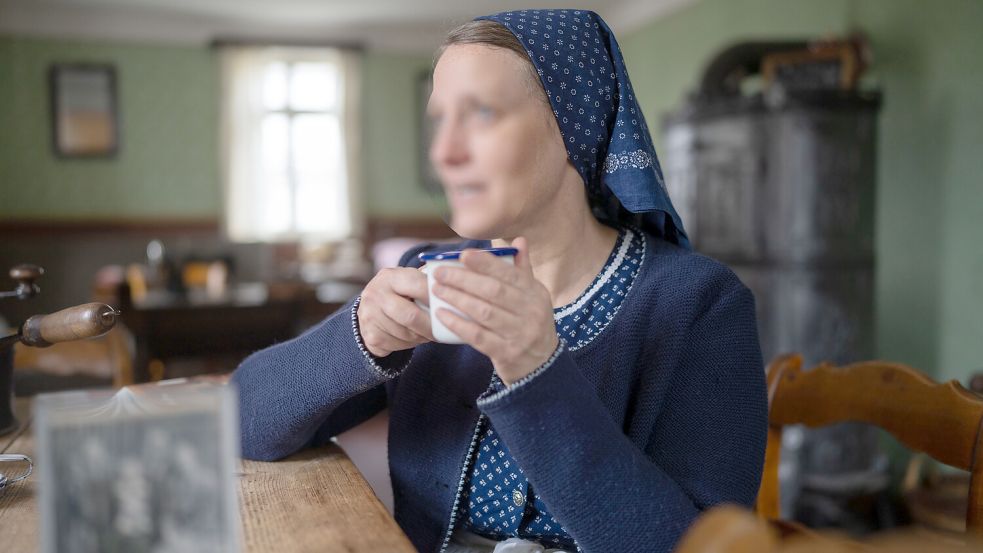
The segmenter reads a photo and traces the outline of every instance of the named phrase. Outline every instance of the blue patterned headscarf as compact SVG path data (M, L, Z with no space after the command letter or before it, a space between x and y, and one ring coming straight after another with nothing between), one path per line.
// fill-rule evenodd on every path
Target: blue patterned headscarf
M549 98L570 160L586 184L591 203L600 208L608 219L619 220L618 204L631 213L640 214L643 228L671 242L690 248L682 223L670 200L649 131L633 91L619 45L606 23L595 12L584 10L522 10L475 18L497 22L509 29L525 47Z

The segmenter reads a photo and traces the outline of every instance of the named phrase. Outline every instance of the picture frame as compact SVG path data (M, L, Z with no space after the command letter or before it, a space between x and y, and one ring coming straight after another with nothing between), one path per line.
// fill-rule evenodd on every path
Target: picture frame
M761 72L766 89L779 82L786 90L822 90L837 89L846 91L855 89L861 72L861 64L855 46L848 42L834 42L829 44L809 49L775 53L764 56L761 63Z
M34 435L39 459L45 459L39 466L40 550L45 553L77 551L203 551L229 553L239 551L241 536L235 475L239 450L237 400L233 389L226 385L204 382L125 387L117 391L72 391L38 395L34 404Z
M427 106L432 90L432 72L428 70L420 73L418 77L417 92L419 139L418 158L420 186L429 194L442 194L442 188L437 174L429 160L429 150L434 134L434 127L426 112Z
M49 67L49 86L51 117L52 143L54 154L60 158L114 158L119 152L119 124L116 69L112 64L92 63L55 63Z

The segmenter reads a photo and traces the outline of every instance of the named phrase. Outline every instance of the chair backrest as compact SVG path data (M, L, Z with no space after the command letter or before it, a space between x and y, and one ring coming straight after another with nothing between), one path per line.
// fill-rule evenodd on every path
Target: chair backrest
M790 424L803 424L814 427L850 421L872 424L888 432L910 449L924 453L945 464L969 471L971 480L966 518L968 533L983 538L983 397L966 389L954 380L940 385L915 369L904 365L879 361L864 362L838 367L825 363L803 372L801 355L784 355L775 359L767 369L769 409L769 430L764 472L757 504L758 515L775 520L779 515L778 465L780 460L781 427Z
M687 531L676 545L673 553L775 553L780 545L780 539L777 531L770 527L769 523L736 505L721 505L710 509L699 517Z

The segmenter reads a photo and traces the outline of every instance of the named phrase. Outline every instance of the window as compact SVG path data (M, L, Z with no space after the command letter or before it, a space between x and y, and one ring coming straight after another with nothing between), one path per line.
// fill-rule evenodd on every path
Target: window
M223 134L226 230L231 240L251 242L307 239L340 240L358 233L356 186L358 112L355 106L357 79L355 54L335 49L321 48L226 47L222 49L223 114Z

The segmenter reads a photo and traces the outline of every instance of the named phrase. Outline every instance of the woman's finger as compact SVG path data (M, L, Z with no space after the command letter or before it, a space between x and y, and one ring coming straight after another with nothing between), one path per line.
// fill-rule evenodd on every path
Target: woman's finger
M460 260L465 267L473 271L502 281L512 286L519 286L522 276L518 270L511 264L490 253L478 250L464 250L461 255Z
M426 274L419 270L413 268L399 267L384 270L389 272L387 281L392 291L401 296L422 301L426 301L428 296L427 282L427 278Z
M508 344L500 337L488 329L468 320L445 308L439 308L436 313L437 317L448 329L477 350L493 359L499 356L506 348Z
M512 243L512 247L516 248L518 252L515 258L515 266L521 271L530 275L532 275L532 266L529 257L529 251L528 242L525 237L516 237Z
M422 341L434 341L430 326L429 316L424 310L411 301L403 297L392 295L388 295L382 299L380 307L382 312L391 324L412 333L412 338L405 338L402 332L397 331L393 334L404 339L414 339L418 338Z
M451 267L439 267L433 272L437 283L466 292L513 313L519 313L523 302L522 295L518 289L494 277L478 273L467 268Z
M462 312L481 326L491 330L500 336L504 336L510 329L517 328L521 322L514 314L496 305L458 289L440 284L435 284L433 290L434 294Z
M366 324L359 329L361 337L366 346L372 352L378 356L383 357L394 351L398 351L415 347L418 343L403 340L389 333L376 319ZM381 350L382 354L378 355Z

